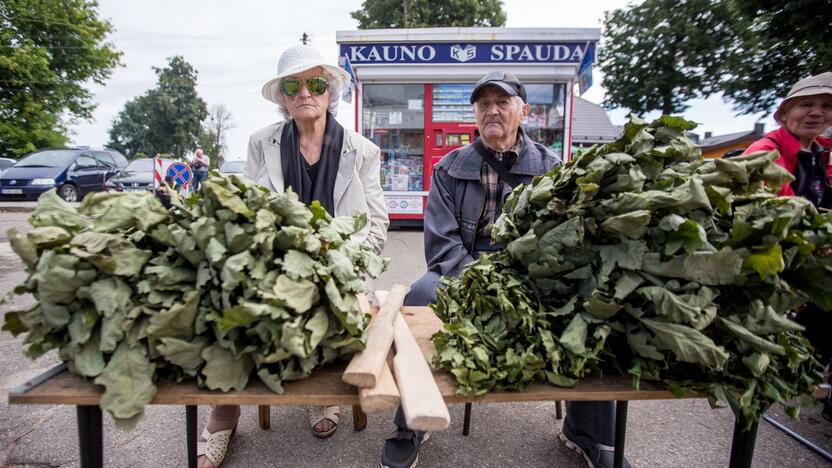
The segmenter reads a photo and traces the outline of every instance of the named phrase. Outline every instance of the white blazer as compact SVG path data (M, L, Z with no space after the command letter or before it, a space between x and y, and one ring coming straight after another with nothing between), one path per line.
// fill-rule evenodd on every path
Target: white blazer
M333 198L336 216L350 216L360 213L367 213L369 222L364 228L353 236L353 241L361 243L368 242L377 254L381 253L386 240L389 220L384 204L384 199L380 181L380 150L376 145L356 132L345 128L345 133L340 160L335 182ZM266 187L275 192L283 192L285 188L281 162L280 139L285 122L278 122L255 132L250 138L244 176L253 182Z

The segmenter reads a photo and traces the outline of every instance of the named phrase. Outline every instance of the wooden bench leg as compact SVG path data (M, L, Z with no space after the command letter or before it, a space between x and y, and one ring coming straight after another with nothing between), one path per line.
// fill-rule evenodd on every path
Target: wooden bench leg
M463 432L464 437L469 435L471 414L472 403L465 403L464 411Z
M266 430L270 429L270 405L259 405L258 408L259 424L260 428Z
M186 405L186 442L188 466L190 468L197 468L197 405Z
M556 401L556 419L559 420L563 419L562 405L562 401Z
M625 446L625 436L628 405L628 401L617 401L616 404L615 431L615 442L614 459L613 468L622 468L623 466Z
M367 415L363 411L360 406L356 405L352 407L354 430L357 431L361 431L365 429L367 425Z
M78 435L80 458L80 466L83 468L99 468L103 467L102 414L100 406L91 406L77 405L77 417Z
M752 465L753 456L758 428L758 422L755 422L747 432L744 429L746 421L744 417L737 417L735 421L731 451L729 464L729 468L750 468Z

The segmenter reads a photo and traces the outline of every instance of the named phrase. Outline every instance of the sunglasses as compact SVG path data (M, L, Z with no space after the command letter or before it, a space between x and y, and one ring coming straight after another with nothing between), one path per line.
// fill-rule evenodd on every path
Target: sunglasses
M292 97L298 94L301 90L303 83L305 83L308 91L313 95L320 96L326 92L328 85L326 79L321 76L316 76L304 79L288 78L282 81L281 85L281 89L284 95L288 97Z

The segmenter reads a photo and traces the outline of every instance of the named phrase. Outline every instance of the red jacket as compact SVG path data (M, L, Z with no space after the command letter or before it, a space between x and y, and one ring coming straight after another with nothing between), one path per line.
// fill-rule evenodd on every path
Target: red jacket
M743 155L758 151L767 151L778 150L780 155L774 162L794 174L797 161L797 154L800 150L800 142L786 129L782 127L769 133L764 137L753 143L744 151ZM779 193L780 196L794 196L795 194L791 186L788 184L782 187ZM829 165L829 153L827 150L822 157L826 165L830 180L832 180L832 166ZM816 140L821 146L828 148L832 147L832 140L822 137L817 137Z

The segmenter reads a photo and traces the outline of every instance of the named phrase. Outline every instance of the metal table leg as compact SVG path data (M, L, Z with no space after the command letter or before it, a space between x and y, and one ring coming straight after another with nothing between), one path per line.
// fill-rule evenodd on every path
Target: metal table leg
M77 405L77 416L78 434L80 457L80 464L82 468L99 468L103 466L102 413L99 406L89 406Z
M188 465L189 468L197 468L197 405L186 405L186 441Z
M613 468L622 468L624 459L626 425L627 419L628 401L616 401L616 407L615 430L615 442L614 461Z
M730 459L729 464L729 468L751 468L754 451L759 422L755 422L747 431L743 430L747 419L739 415L735 421Z
M469 435L472 403L465 403L464 412L463 435L468 436Z

